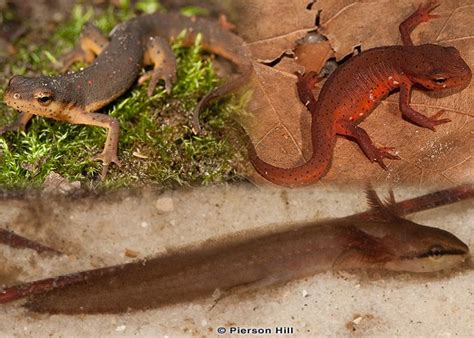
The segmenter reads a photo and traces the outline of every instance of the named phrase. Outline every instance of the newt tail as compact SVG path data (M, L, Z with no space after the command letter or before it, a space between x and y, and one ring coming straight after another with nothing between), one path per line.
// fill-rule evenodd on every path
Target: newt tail
M312 157L305 163L300 166L287 169L274 166L262 160L257 154L253 144L249 139L247 142L247 148L249 159L257 171L261 175L273 183L284 186L289 186L306 185L318 180L325 174L329 167L335 145L336 135L335 129L331 127L332 114L328 114L319 110L320 101L316 100L312 92L312 87L321 79L315 79L313 72L303 76L298 74L297 90L300 100L305 104L309 111L313 111L311 126L311 134L319 137L312 137L312 148L320 150L318 152L314 151Z

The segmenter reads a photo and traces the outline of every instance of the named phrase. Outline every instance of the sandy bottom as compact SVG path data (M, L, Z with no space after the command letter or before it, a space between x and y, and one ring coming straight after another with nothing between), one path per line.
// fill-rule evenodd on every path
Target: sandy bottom
M267 336L278 336L277 328L294 331L289 336L343 335L466 336L474 333L474 272L472 268L435 276L419 277L408 274L377 274L323 273L306 279L294 281L280 287L266 288L248 295L235 295L223 298L214 308L212 298L148 311L115 315L82 315L78 316L42 315L25 312L20 302L0 306L0 336L38 336L42 337L77 336L217 336L219 328L224 328L228 337L230 330L242 330L232 336L249 335L241 329L268 330ZM299 190L260 189L246 186L224 186L165 192L141 191L133 194L88 198L30 198L18 200L2 200L0 207L0 225L59 249L68 254L60 257L36 254L28 250L14 250L1 245L0 283L9 283L13 280L26 281L79 270L133 261L129 256L146 257L172 247L267 224L346 216L366 209L364 191L317 187ZM464 202L416 214L410 217L419 223L440 227L452 232L472 247L474 243L474 201ZM420 195L427 190L395 190L398 199Z

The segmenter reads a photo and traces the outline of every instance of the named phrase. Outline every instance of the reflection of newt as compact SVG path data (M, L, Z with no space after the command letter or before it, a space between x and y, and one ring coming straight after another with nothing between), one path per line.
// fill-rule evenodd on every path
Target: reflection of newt
M131 87L138 77L144 65L153 65L154 69L139 80L151 78L147 94L151 96L159 79L164 80L166 90L170 93L176 74L176 60L167 40L177 37L181 31L186 30L185 44L190 44L198 32L203 34L203 48L229 59L240 68L241 76L216 89L203 98L194 112L194 128L199 130L198 117L199 112L207 102L228 92L244 84L250 74L248 53L241 39L232 33L223 29L217 24L201 18L187 18L174 13L166 14L157 13L138 17L115 27L111 34L110 43L98 29L90 25L86 27L81 37L80 46L64 57L65 69L78 60L92 63L90 66L78 72L52 77L33 77L15 76L11 78L5 95L5 103L22 112L13 124L0 129L0 134L9 130L23 129L33 115L38 115L77 124L83 124L103 127L108 129L107 139L103 152L98 157L103 163L102 179L106 174L110 163L120 164L117 155L119 132L119 123L115 118L95 112L114 100Z
M310 74L298 80L298 91L300 98L312 115L311 133L312 137L312 157L303 165L292 168L282 168L271 165L259 158L253 145L249 141L249 157L257 171L266 179L276 184L287 186L305 185L316 181L322 177L328 169L331 160L337 134L346 136L355 140L359 145L370 161L379 163L382 168L387 169L382 159L399 159L399 157L390 153L391 148L378 148L374 146L368 134L356 125L374 110L381 101L395 89L400 89L400 99L399 106L404 118L422 127L434 130L436 125L449 122L449 119L438 119L442 111L429 118L409 107L411 86L419 85L429 90L438 90L449 88L467 86L471 80L472 74L468 66L463 60L456 48L428 44L414 46L409 33L419 24L437 16L429 14L437 5L431 2L422 6L399 26L404 46L389 46L370 49L352 58L338 68L327 80L322 88L317 102L311 91L315 81Z
M371 189L367 195L372 209L369 213L359 214L333 220L296 224L270 231L255 230L207 241L199 245L172 250L161 256L128 264L81 272L14 286L0 291L0 304L28 296L32 296L26 304L27 308L39 312L62 313L108 313L149 308L191 300L210 295L217 289L224 291L243 291L267 285L278 284L326 270L357 269L383 269L396 271L427 272L452 268L464 261L469 253L468 247L454 235L441 229L420 225L404 219L399 216L407 211L394 208L394 201L383 203ZM461 187L451 194L444 196L450 199L465 188ZM439 195L427 207L435 205ZM472 187L467 187L467 193L472 195ZM412 210L412 204L407 207Z

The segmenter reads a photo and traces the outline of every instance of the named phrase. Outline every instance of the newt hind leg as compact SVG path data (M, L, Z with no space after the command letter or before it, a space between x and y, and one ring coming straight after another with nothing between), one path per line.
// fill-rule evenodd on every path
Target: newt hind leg
M411 32L421 23L430 21L432 19L441 17L438 15L430 14L433 10L437 8L440 4L437 0L431 0L424 4L420 4L417 10L409 17L400 24L399 27L403 44L403 45L408 46L414 46L413 42L410 36Z
M105 47L107 46L108 42L107 38L103 36L101 31L97 27L90 23L88 23L84 28L81 34L79 46L76 47L68 53L64 55L61 59L62 67L62 71L64 72L71 67L73 63L79 62L92 63L96 56L100 54Z
M377 162L383 169L387 170L387 168L383 161L384 158L392 160L400 160L400 157L391 153L395 149L391 147L382 147L378 148L374 146L372 141L369 136L365 130L355 125L350 122L342 120L338 120L336 123L336 134L343 135L352 138L357 142L364 153L371 162Z
M150 78L147 95L151 97L159 80L164 80L165 84L165 89L168 94L170 94L172 85L176 80L176 75L177 63L176 58L170 46L166 40L160 37L150 37L147 43L144 61L145 65L154 65L154 69L151 71L146 73L139 78L138 82L141 84Z

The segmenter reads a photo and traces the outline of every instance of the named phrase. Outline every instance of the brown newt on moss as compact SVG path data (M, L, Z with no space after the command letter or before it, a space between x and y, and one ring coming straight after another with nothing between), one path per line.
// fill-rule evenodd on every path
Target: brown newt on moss
M402 211L394 206L394 200L383 203L372 189L366 193L372 210L362 218L360 214L324 221L293 224L283 227L258 229L209 240L197 245L171 250L161 256L132 263L81 272L9 287L0 292L0 303L7 303L24 297L31 296L25 306L32 311L69 314L80 313L113 313L144 309L193 300L212 295L216 289L225 292L247 291L263 286L285 283L290 280L329 270L362 269L383 269L395 271L428 272L454 268L469 256L469 248L454 235L444 230L414 223L401 217ZM468 194L473 192L472 186L447 193L449 197Z
M470 82L472 75L470 68L464 61L456 48L429 44L414 46L410 36L411 31L419 24L437 16L429 13L438 6L434 1L421 6L399 26L404 46L387 46L370 49L353 57L336 69L323 85L317 101L314 96L312 90L316 80L311 73L299 78L297 85L299 97L310 112L312 117L311 127L312 157L301 166L290 168L277 167L260 159L252 143L248 142L249 158L258 173L271 182L282 186L298 186L312 183L320 179L328 170L333 154L337 134L354 139L371 162L377 162L385 170L384 158L395 160L400 158L391 153L392 148L385 147L379 148L375 147L367 132L356 125L371 113L383 99L396 89L400 90L399 106L404 118L419 126L433 130L437 125L450 122L449 118L439 119L442 110L429 118L410 107L411 87L418 85L429 90L439 90L450 88L467 86Z
M191 44L198 33L202 33L203 38L202 42L203 48L231 61L239 68L240 76L230 81L206 95L199 103L194 112L194 130L199 131L198 116L203 107L211 100L221 96L243 85L249 79L251 66L249 54L241 38L223 28L218 24L205 19L184 17L176 13L161 14L157 13L138 17L115 27L110 35L110 41L105 38L98 29L91 25L86 26L80 40L80 45L64 57L65 70L75 62L80 60L92 64L81 71L57 76L26 77L17 75L11 78L5 93L5 103L22 112L14 123L0 129L0 134L10 130L23 129L33 115L37 115L78 124L98 126L108 129L107 139L102 153L96 157L103 162L102 178L105 177L110 163L120 164L117 154L119 135L119 121L113 117L95 112L120 96L134 84L144 66L153 65L154 69L140 78L139 83L150 77L148 95L151 96L159 80L164 80L166 91L170 92L176 76L176 59L167 41L176 37L183 31L187 31L183 44Z

